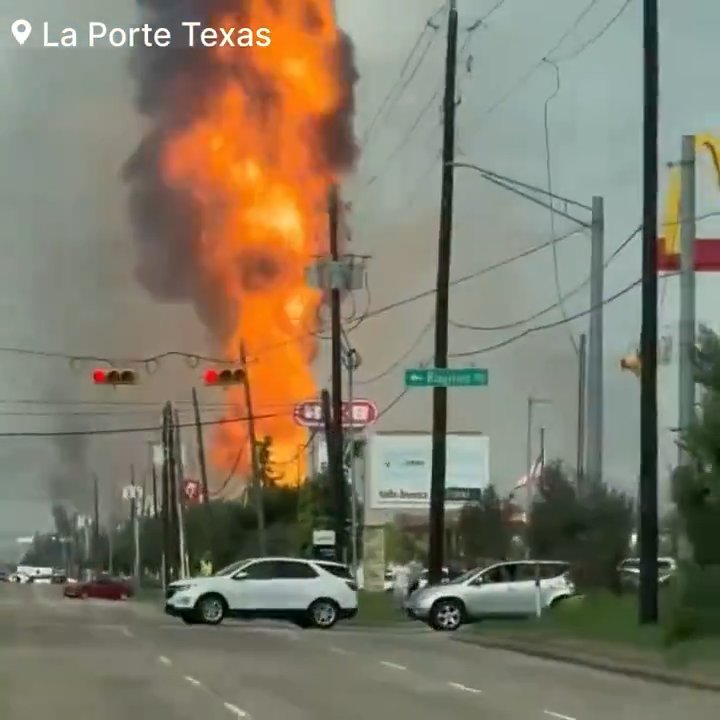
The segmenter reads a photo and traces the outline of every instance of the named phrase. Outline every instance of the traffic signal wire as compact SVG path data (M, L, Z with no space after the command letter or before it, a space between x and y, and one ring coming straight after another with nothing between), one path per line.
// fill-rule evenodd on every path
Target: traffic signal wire
M0 438L35 438L81 436L112 435L139 433L156 433L161 431L162 427L158 424L153 426L137 427L106 428L71 431L31 432L0 432ZM251 418L247 416L201 421L199 426L217 426L242 422L246 422ZM257 414L253 416L253 420L260 420L286 417L287 413L274 413L272 414ZM175 427L181 428L197 428L197 422L181 423Z

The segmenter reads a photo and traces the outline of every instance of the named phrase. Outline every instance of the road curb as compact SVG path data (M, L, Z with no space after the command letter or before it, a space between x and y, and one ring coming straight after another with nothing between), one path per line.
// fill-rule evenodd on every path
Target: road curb
M457 642L483 647L503 650L554 661L572 664L658 683L720 693L720 681L693 677L680 673L658 669L644 668L634 664L619 662L609 658L590 656L554 647L539 647L533 643L504 639L476 638L459 636L452 639Z

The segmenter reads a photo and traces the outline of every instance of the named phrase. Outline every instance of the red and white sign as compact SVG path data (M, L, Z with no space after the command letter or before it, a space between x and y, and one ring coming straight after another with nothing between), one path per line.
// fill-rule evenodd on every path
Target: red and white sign
M342 406L343 410L342 423L344 427L363 428L375 422L378 416L377 406L372 401L365 399L356 399L351 403L343 402ZM294 409L294 419L297 425L309 428L323 428L323 420L322 404L320 400L309 400L297 404Z
M194 504L199 503L202 499L202 489L200 481L189 479L184 479L182 486L182 490L185 503L190 504Z

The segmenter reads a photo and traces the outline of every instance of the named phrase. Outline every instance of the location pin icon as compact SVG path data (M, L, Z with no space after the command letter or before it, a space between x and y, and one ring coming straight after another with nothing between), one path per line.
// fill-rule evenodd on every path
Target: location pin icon
M12 25L11 30L14 38L22 47L30 36L32 31L31 23L26 20L18 19Z

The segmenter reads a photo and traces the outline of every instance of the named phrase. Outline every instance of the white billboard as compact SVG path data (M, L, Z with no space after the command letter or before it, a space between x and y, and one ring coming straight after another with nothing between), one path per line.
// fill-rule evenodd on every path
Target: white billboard
M430 501L430 488L432 443L430 434L379 434L370 437L367 448L368 477L367 502L371 509L410 510L428 508ZM489 438L481 434L447 434L446 501L446 509L456 509L479 498L481 492L489 483Z

